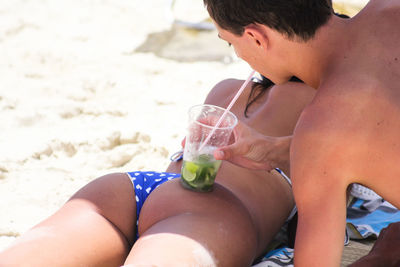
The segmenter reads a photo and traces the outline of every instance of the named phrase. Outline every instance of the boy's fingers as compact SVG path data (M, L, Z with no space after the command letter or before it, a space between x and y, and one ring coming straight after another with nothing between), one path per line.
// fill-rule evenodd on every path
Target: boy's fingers
M217 149L214 153L214 157L218 160L230 160L233 156L234 155L232 151L232 146L225 146L227 147L222 147Z
M217 150L214 152L214 156L216 160L223 160L227 159L225 157L225 152L222 150Z

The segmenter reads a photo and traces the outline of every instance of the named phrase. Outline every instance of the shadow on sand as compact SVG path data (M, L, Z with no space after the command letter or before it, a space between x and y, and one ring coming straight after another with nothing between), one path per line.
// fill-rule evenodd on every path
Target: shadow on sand
M149 34L144 42L131 53L141 52L142 53L153 53L160 57L182 62L215 61L226 63L231 63L236 57L234 54L233 48L229 47L227 43L217 37L217 31L214 29L201 30L173 24L170 30L166 31L153 33Z

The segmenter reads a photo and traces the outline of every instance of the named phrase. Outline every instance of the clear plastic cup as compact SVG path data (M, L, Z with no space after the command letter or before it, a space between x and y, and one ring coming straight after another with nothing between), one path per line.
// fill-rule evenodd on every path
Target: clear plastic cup
M208 192L212 190L215 178L218 170L222 162L215 159L213 155L216 148L227 145L231 137L232 132L238 121L236 116L230 111L226 112L223 120L217 128L213 129L226 110L217 106L204 104L194 106L189 109L189 124L187 133L183 158L183 164L181 172L181 183L185 188L200 192ZM207 143L203 144L206 139L208 139ZM208 138L211 133L213 135Z

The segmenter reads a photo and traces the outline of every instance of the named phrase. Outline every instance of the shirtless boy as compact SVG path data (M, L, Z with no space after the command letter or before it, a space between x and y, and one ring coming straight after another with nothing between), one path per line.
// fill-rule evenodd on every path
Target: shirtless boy
M372 189L400 209L400 140L400 31L396 28L400 23L400 0L389 1L371 0L361 12L351 19L344 19L334 16L330 0L273 1L269 0L204 0L206 7L215 23L220 37L233 45L237 54L259 72L277 84L285 83L290 77L295 76L317 90L316 96L310 105L304 110L296 127L291 149L291 173L295 198L299 213L295 250L295 266L339 266L343 246L346 212L346 188L353 183L360 183ZM259 168L265 162L262 135L251 131L247 126L240 124L236 129L236 143L217 152L215 156L249 168Z

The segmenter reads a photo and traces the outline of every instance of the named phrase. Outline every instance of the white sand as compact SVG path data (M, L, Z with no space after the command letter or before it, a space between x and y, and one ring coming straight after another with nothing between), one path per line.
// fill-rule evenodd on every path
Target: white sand
M232 49L217 38L215 32L199 32L173 27L166 12L168 6L165 0L140 1L132 0L15 0L1 2L0 7L0 222L0 250L5 247L23 232L55 211L78 189L97 177L108 173L138 170L152 170L163 171L168 164L169 155L180 148L180 141L185 136L186 111L192 105L201 103L212 86L222 79L233 77L245 79L250 72L249 65L232 57ZM206 17L201 0L177 1L175 12L177 18L196 23Z
M172 31L172 26L165 15L166 1L108 0L13 0L0 3L0 218L0 250L16 237L60 207L75 191L96 177L109 173L139 170L154 170L163 171L167 167L169 155L180 148L180 142L185 134L186 112L190 106L202 102L210 88L220 80L230 77L246 78L251 68L243 62L236 60L232 61L232 51L227 44L218 39L215 32L199 32L180 29ZM203 19L204 11L202 5L192 9L192 16L178 11L183 7L177 5L175 11L178 18L195 21ZM154 52L135 52L139 47Z

